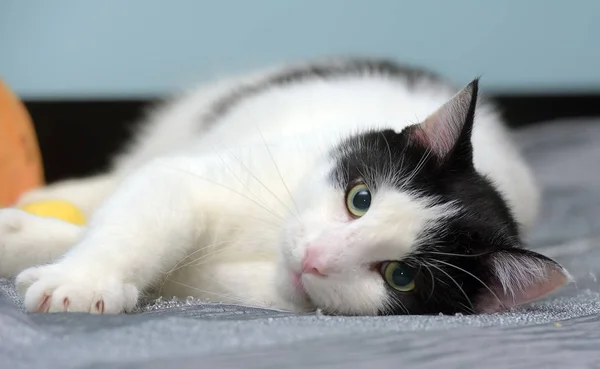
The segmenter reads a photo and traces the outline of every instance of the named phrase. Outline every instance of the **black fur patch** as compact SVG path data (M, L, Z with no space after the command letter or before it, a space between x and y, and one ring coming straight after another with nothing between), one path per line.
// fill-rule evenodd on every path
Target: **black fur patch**
M464 210L460 213L448 219L442 227L421 237L428 242L419 246L418 251L402 259L414 271L416 288L412 292L404 293L388 288L389 295L396 304L381 308L379 314L433 314L474 313L475 301L495 277L490 274L487 256L493 252L517 248L520 244L518 227L503 198L489 181L475 170L472 164L469 150L459 150L453 158L440 165L439 161L427 154L427 149L411 139L410 132L411 126L399 133L392 130L373 131L354 136L341 143L333 152L337 165L331 176L332 183L343 191L352 183L358 180L363 181L375 193L381 182L393 178L392 184L399 189L413 191L425 197L436 198L437 204L454 202ZM389 173L399 174L390 178ZM470 141L470 136L462 138Z
M441 77L429 71L415 67L397 64L392 61L383 59L350 58L327 62L315 63L288 69L251 84L239 86L229 94L224 95L213 102L210 111L201 118L205 127L209 127L230 111L243 100L250 98L271 89L293 84L317 80L331 80L361 75L378 75L401 79L409 86L413 86L418 82L424 80L434 81L443 84L447 84Z

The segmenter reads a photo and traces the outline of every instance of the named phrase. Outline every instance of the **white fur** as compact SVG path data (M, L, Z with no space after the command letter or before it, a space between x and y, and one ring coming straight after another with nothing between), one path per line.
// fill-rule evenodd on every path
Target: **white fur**
M59 258L73 245L77 242L82 232L81 227L56 219L39 217L16 209L5 209L0 211L0 256L0 277L9 277L15 275L24 269L31 266L45 263Z
M24 195L23 201L50 197L70 200L94 214L87 230L72 231L66 224L51 228L49 221L22 216L21 227L7 235L6 225L19 216L14 209L0 210L0 275L11 274L31 266L16 278L29 311L82 311L115 313L132 308L141 290L163 295L194 296L211 300L302 311L317 308L351 314L373 314L386 302L382 278L369 268L370 263L389 258L399 259L418 242L418 233L455 209L450 206L432 207L410 194L380 188L367 215L355 222L346 215L343 194L327 183L325 177L333 164L325 154L339 139L364 129L390 127L398 130L421 121L452 97L454 90L425 81L414 88L380 76L360 76L329 81L317 80L273 89L245 100L210 127L202 127L201 119L208 111L211 101L240 84L250 84L267 77L273 70L208 85L174 100L152 114L149 123L136 142L115 161L114 169L101 177L62 183ZM504 194L518 221L526 228L534 222L539 195L528 170L496 114L484 105L477 112L473 138L475 166L489 176ZM294 286L292 280L308 247L316 248L331 276L323 278L307 274L301 279L308 296ZM48 249L47 258L31 256L31 250ZM74 245L59 261L53 260ZM33 267L44 262L53 264Z

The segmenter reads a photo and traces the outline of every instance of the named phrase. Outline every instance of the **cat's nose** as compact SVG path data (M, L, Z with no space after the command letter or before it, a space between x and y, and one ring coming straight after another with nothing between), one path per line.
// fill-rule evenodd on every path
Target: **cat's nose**
M305 274L309 274L321 277L327 276L327 268L319 254L316 250L312 248L308 248L303 259L302 264L302 272Z

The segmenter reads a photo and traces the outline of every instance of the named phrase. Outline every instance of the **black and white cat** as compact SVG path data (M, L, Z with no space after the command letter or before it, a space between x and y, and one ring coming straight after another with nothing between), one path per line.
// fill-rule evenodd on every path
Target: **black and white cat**
M540 298L571 281L568 273L554 261L522 248L521 235L536 219L539 192L527 167L490 103L477 98L478 80L458 92L436 75L383 60L341 59L280 67L253 75L230 79L192 91L154 111L132 145L115 160L114 169L102 175L57 183L24 195L20 203L44 199L64 199L76 204L92 217L85 228L54 219L38 217L13 208L0 210L0 276L17 276L17 285L30 312L116 313L133 310L141 295L194 296L208 300L298 311L321 309L326 313L359 315L392 314L476 313L497 311Z

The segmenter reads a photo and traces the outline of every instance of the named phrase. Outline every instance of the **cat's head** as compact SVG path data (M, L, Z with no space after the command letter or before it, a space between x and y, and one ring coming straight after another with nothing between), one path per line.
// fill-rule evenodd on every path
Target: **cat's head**
M398 132L390 130L363 132L344 140L332 151L330 161L295 198L300 211L298 219L291 220L285 229L282 250L284 274L279 284L280 291L294 302L336 314L417 314L494 312L535 300L559 288L569 281L569 275L559 264L537 253L522 249L518 226L501 195L490 181L474 169L471 136L477 99L478 80L475 80L423 122Z

